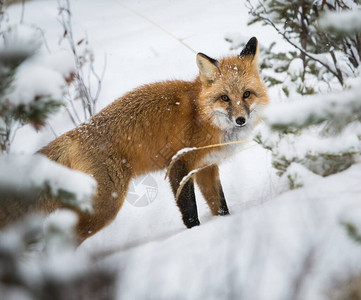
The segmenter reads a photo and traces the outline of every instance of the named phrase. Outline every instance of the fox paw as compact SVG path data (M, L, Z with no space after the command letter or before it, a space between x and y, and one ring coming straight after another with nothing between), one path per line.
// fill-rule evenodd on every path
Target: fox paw
M187 228L191 228L195 226L199 226L200 224L199 220L198 218L194 218L190 217L191 218L184 218L183 221L185 225Z
M218 211L218 215L223 216L228 215L230 214L228 208L220 208Z

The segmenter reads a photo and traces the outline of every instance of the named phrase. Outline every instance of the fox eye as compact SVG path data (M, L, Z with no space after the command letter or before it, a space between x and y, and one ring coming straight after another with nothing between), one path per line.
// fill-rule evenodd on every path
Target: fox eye
M251 93L249 91L245 91L243 95L243 98L248 98L249 97Z
M221 97L221 101L222 100L226 102L228 102L230 100L228 96L226 95L222 95Z

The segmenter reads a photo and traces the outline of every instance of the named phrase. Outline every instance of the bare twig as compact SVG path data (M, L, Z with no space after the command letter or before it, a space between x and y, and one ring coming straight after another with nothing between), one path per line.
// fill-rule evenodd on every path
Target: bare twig
M55 139L56 137L57 139L58 135L55 131L54 129L49 122L47 122L47 126L49 127L51 131L54 136Z
M181 193L186 183L192 178L200 171L213 165L218 164L224 160L232 156L237 153L239 152L237 151L235 151L233 152L225 157L224 157L218 161L210 163L211 164L206 164L196 169L191 171L184 177L182 179L178 188L175 197L177 203L179 196ZM259 144L254 144L239 151L244 151L254 147L258 145ZM223 144L218 144L220 145L209 145L212 146L218 146Z
M45 37L44 31L39 27L37 27L36 30L38 30L40 33L42 37L43 42L46 48L48 53L50 54L51 52L49 46Z
M192 52L196 54L197 53L191 46L184 42L184 39L179 38L157 23L150 19L144 15L140 13L136 10L122 2L121 1L113 0L115 2L119 5L130 11L134 14L148 22L154 26L159 29L166 34L177 41L185 47Z
M76 68L74 76L74 86L77 94L74 98L70 97L69 102L73 101L80 97L83 110L84 121L96 113L96 105L99 98L102 86L102 80L104 75L106 64L106 60L100 77L94 69L92 53L87 47L82 55L78 51L78 46L83 43L87 45L88 41L87 36L78 42L74 41L72 21L72 15L69 0L58 0L59 12L59 16L58 20L64 29L63 39L67 40L74 57ZM71 113L76 116L70 117L74 123L75 119L80 119L75 110L75 106L71 102L71 110L67 110L69 114ZM86 63L88 64L89 70L87 77L88 77L87 83L85 83L85 76L83 68ZM93 78L96 82L96 86L94 94L92 91L92 82Z
M4 0L0 0L0 29L1 29L1 25L5 14L4 9ZM0 31L1 34L1 30Z
M21 13L20 24L22 24L24 20L25 6L25 0L22 0L22 6Z
M169 165L166 172L165 179L168 177L170 172L174 165L179 159L192 152L197 151L203 150L211 148L223 147L225 146L237 144L252 142L254 140L242 140L240 141L235 141L223 143L215 144L208 145L200 147L186 149L188 151L184 151L185 149L183 149L179 151L173 156Z

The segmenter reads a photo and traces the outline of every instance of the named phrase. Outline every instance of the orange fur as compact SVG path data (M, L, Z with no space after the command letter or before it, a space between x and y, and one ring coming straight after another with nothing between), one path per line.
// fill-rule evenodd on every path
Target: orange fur
M259 109L268 103L266 90L259 77L255 55L248 55L241 57L225 57L215 64L203 57L198 57L200 75L193 81L166 81L142 86L124 95L95 115L87 122L61 136L39 151L62 165L93 175L98 183L98 192L94 199L94 214L88 214L77 211L80 218L77 230L79 242L94 234L113 220L124 202L130 180L142 174L166 168L175 153L185 147L198 147L238 139L249 133L260 120L259 114L251 112L252 105L257 104ZM196 180L211 210L214 215L228 213L216 165L197 173ZM175 166L171 180L173 191L179 186L179 182L186 173L217 157L228 149L207 149L186 155L179 166ZM194 208L193 184L193 181L178 204L181 210L185 224L189 227L200 224L193 216L187 217L188 199ZM62 205L54 203L54 199L44 202L43 209L48 212ZM237 127L234 121L237 117L245 117L252 123L243 127ZM230 101L226 102L219 99L223 95L228 95ZM242 98L246 90L252 92L246 100Z

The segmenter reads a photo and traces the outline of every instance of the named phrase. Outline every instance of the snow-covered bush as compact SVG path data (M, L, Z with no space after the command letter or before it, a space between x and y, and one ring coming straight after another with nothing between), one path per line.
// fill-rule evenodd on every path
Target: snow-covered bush
M114 269L103 266L98 266L91 261L89 257L75 253L73 234L73 228L77 220L75 213L65 210L59 212L47 222L43 230L43 218L38 216L32 216L12 226L7 227L4 231L0 232L0 294L3 299L32 299L36 300L47 299L75 299L114 299L114 282L116 278L116 273ZM44 251L33 252L29 255L29 249L32 246ZM44 244L36 243L40 238Z
M43 157L28 155L9 155L11 143L18 127L26 124L30 124L39 129L51 114L57 111L63 103L63 93L67 80L71 75L74 69L74 64L65 56L55 55L58 60L56 64L52 55L45 55L38 51L41 43L41 39L37 31L31 27L23 25L10 27L4 34L0 46L0 142L1 148L0 161L1 171L0 180L1 210L5 215L14 214L21 216L21 212L27 212L28 209L17 207L22 205L32 207L41 192L57 197L71 205L76 205L83 209L90 210L91 195L96 192L96 184L94 179L84 174L69 170ZM69 185L68 177L73 178L77 185ZM1 216L4 221L0 223L6 223L6 216ZM82 182L80 190L78 183ZM13 199L17 199L16 205Z
M68 83L74 78L75 67L72 55L62 52L47 55L41 51L41 37L35 28L23 24L10 27L0 33L0 294L2 299L72 299L113 299L115 272L109 269L92 264L89 257L75 255L76 238L73 232L77 222L77 214L69 211L59 211L47 221L40 213L42 201L60 201L67 206L91 213L92 209L92 198L96 191L96 181L90 176L60 165L39 154L18 154L11 152L11 143L19 127L30 124L37 129L45 125L48 118L64 105L64 94ZM35 247L36 251L29 256L29 251ZM0 15L3 13L1 4Z
M92 212L92 196L96 191L96 183L93 178L83 173L69 169L52 161L41 155L9 154L0 155L0 167L1 171L0 178L0 194L1 198L0 205L0 228L5 225L10 220L14 220L29 212L39 209L37 204L40 197L54 197L61 200L64 204L77 207L82 210Z
M359 156L361 152L361 129L359 125L361 118L361 91L359 87L349 90L321 95L308 96L308 99L303 99L287 103L277 103L272 105L266 110L264 118L266 126L260 128L256 135L255 140L266 148L272 151L273 165L277 170L279 175L287 176L291 188L299 187L303 185L300 181L302 170L297 176L293 167L290 174L290 166L295 163L300 164L314 173L322 176L326 176L343 171L359 160Z
M63 60L56 65L64 65L60 71L55 65L51 63L50 55L40 55L39 50L41 43L41 38L38 31L30 26L20 25L11 27L3 33L0 42L0 144L2 152L9 152L10 148L11 142L19 126L26 124L31 124L37 129L44 125L47 118L58 110L63 103L63 96L67 78L70 77L75 65L68 60Z

